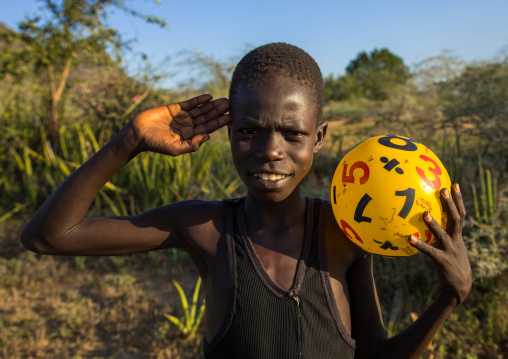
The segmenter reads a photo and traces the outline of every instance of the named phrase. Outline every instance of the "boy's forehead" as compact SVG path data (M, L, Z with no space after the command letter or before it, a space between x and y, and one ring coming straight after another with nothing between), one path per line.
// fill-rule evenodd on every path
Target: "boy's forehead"
M247 86L243 84L238 85L234 95L231 99L231 107L232 121L234 121L238 114L245 114L245 110L257 115L261 112L267 111L282 112L288 115L306 109L312 108L316 114L315 119L317 124L317 111L314 99L312 94L308 87L294 80L283 77L277 77L258 82L253 86Z
M300 97L298 101L312 101L312 94L308 87L301 83L293 79L281 75L277 75L261 79L248 84L244 83L239 83L231 100L233 106L235 102L258 101L270 102L272 100L279 100L284 99L286 103L294 102L290 100Z

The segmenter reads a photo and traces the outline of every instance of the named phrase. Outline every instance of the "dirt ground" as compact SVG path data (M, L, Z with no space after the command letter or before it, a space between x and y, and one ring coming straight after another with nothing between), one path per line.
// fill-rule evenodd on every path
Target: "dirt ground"
M18 223L0 231L0 345L0 357L11 358L202 358L202 330L192 339L186 339L179 332L163 315L167 313L180 317L182 313L179 295L170 281L174 278L180 283L190 301L198 275L189 260L181 254L157 252L133 256L113 257L89 257L83 258L42 256L26 251L17 240L22 226Z

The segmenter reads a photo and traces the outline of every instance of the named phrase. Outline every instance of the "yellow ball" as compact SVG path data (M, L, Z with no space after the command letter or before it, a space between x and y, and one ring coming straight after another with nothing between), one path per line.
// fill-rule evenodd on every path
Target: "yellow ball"
M445 168L436 155L424 145L406 137L391 135L384 135L368 139L355 146L342 160L337 167L331 184L331 202L335 218L345 235L354 243L368 252L390 257L411 256L419 251L408 243L408 236L414 234L431 245L435 240L422 218L423 211L429 211L434 219L445 229L446 223L446 214L440 198L440 188L451 188L451 181Z

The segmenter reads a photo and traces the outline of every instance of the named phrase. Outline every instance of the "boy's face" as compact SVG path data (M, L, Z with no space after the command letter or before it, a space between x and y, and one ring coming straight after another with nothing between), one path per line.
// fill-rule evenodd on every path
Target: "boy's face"
M313 156L321 148L326 130L326 122L316 127L317 111L308 90L289 79L279 76L262 84L253 89L248 89L240 84L237 88L231 110L232 119L230 131L230 142L234 163L239 175L247 187L250 194L260 201L280 202L293 194L299 195L299 185L311 168Z

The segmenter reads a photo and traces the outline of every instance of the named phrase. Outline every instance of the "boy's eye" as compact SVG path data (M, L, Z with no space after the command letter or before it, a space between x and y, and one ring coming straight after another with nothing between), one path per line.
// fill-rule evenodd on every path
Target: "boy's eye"
M287 131L285 135L286 138L293 139L302 139L300 138L304 137L305 133L300 131Z
M255 129L251 128L242 128L244 129L240 129L239 131L244 134L248 135L252 135L257 133L257 131Z

